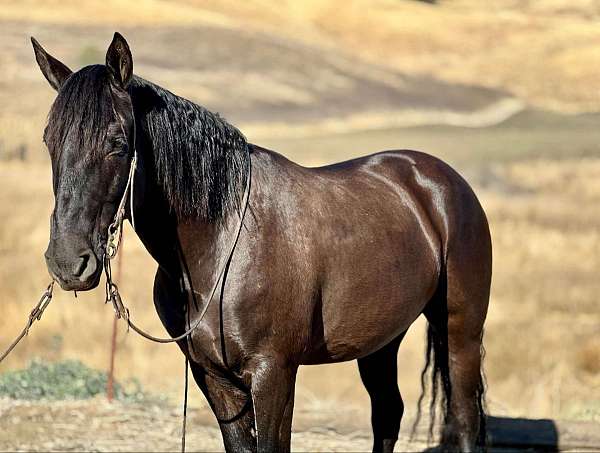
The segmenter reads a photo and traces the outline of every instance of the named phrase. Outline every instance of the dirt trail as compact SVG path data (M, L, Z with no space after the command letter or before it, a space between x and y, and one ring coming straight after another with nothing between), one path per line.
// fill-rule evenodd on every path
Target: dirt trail
M118 402L110 404L103 398L84 401L34 402L0 400L0 451L180 451L181 419L181 408L159 404L130 404ZM355 429L348 414L330 413L311 414L300 411L295 414L295 425L291 447L296 451L369 451L371 447L370 431ZM223 451L220 433L209 410L204 408L194 408L189 411L188 422L187 451ZM401 451L421 451L427 446L422 443L399 442L397 449Z
M103 396L90 400L47 402L0 399L0 451L180 451L182 417L181 408L165 403L108 403ZM600 439L599 425L593 422L559 421L548 419L531 419L489 416L488 421L488 450L492 452L528 451L599 451ZM295 410L292 443L292 451L370 451L372 438L369 427L363 425L356 407L338 405L329 409L309 410ZM190 408L188 418L187 451L223 451L221 436L210 409L204 406ZM420 425L413 441L409 441L412 419L405 417L395 451L435 451L426 441L426 422Z

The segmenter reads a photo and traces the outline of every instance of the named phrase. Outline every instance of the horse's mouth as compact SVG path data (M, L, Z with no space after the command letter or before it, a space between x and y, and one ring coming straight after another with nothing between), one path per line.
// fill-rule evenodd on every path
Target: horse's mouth
M84 280L80 280L75 278L63 279L58 277L54 274L52 272L50 273L53 280L57 282L64 291L87 291L95 289L99 284L102 272L100 267L95 273L88 278Z

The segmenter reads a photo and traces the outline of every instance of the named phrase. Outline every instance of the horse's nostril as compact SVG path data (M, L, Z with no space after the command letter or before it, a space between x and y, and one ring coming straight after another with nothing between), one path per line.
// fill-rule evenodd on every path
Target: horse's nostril
M95 257L93 252L89 251L79 256L79 261L75 265L73 269L73 275L81 280L84 280L94 273L96 270L97 265Z
M86 253L86 254L82 255L76 263L73 269L73 275L77 277L80 277L83 273L86 268L89 261L90 256Z

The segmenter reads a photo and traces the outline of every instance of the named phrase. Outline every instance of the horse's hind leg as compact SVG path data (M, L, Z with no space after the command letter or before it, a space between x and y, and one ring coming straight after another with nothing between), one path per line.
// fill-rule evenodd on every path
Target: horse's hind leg
M491 274L491 257L482 237L483 249L479 248L479 254L474 254L472 250L477 250L476 245L466 244L464 249L456 250L447 259L446 279L443 283L447 291L439 291L437 296L429 304L424 312L428 319L433 330L436 367L440 373L448 402L442 439L443 448L451 450L472 451L485 445L485 420L483 412L483 388L481 367L483 327L487 312Z
M399 345L406 332L379 350L365 357L357 360L361 378L369 394L371 401L371 420L374 437L373 452L392 452L397 440L404 408L403 402L397 384L397 356Z

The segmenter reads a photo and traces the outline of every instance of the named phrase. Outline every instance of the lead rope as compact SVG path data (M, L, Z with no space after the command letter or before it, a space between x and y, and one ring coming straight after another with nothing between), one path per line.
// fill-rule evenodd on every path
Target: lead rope
M44 311L51 302L53 295L54 280L48 286L38 302L33 308L24 327L21 332L16 338L2 354L0 358L1 363L12 351L17 345L28 333L33 324L36 320L40 321Z

